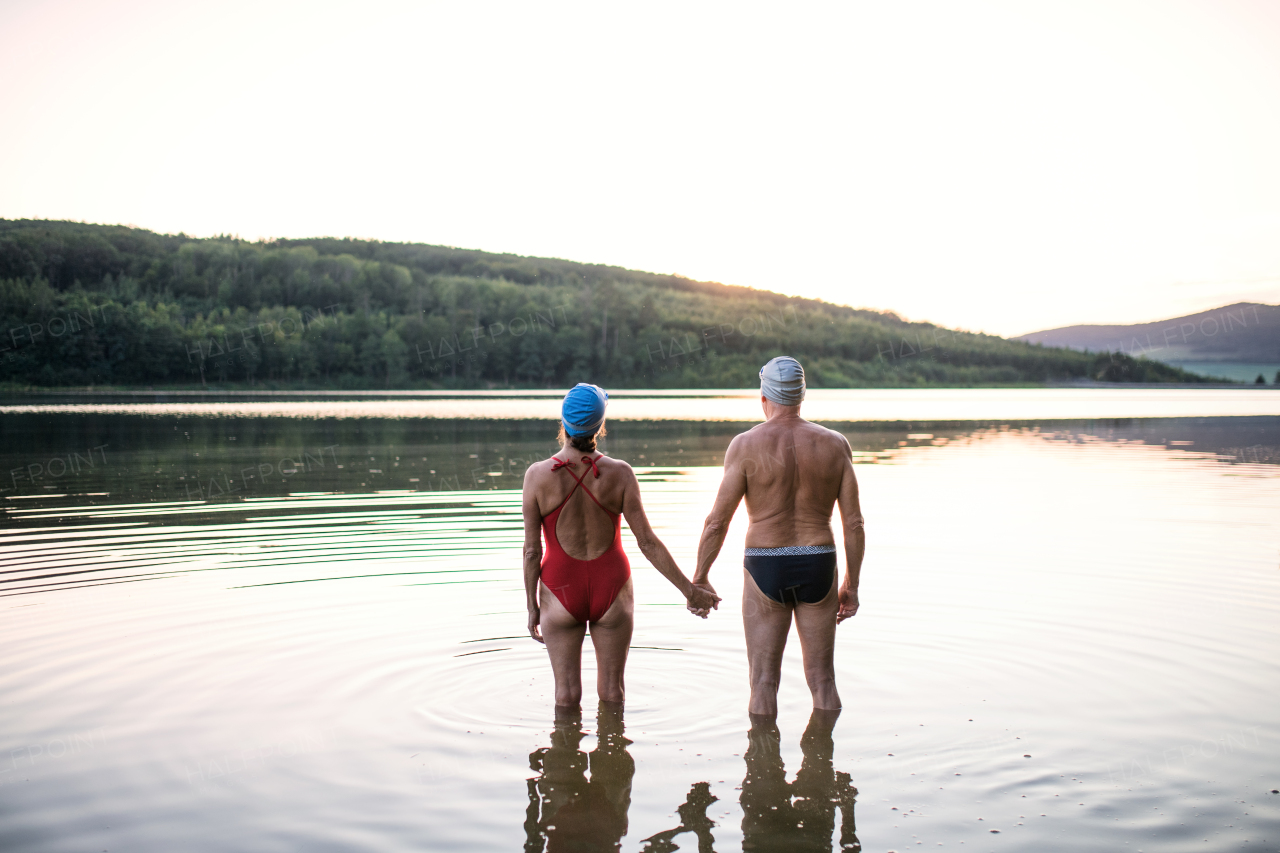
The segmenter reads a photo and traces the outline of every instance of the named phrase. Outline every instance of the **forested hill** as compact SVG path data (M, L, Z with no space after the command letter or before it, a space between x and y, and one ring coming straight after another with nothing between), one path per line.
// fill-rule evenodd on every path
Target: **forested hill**
M126 227L50 221L0 220L0 381L8 385L309 388L544 387L591 381L610 387L751 387L762 362L784 353L801 359L813 387L1013 384L1088 378L1110 381L1202 381L1197 376L1128 355L1087 354L901 321L897 316L738 287L604 266L432 246L330 238L249 242L229 237L198 239Z

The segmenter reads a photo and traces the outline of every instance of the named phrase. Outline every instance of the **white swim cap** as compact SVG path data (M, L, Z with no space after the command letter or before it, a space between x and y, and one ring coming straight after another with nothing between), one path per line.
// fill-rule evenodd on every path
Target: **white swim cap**
M760 369L761 392L766 398L778 405L791 406L799 405L805 398L806 385L803 367L796 359L788 356L781 356L771 360Z

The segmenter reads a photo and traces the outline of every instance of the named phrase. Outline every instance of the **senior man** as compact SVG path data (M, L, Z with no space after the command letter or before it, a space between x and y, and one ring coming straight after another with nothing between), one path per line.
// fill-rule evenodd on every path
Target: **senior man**
M859 575L866 543L850 446L843 435L803 419L799 413L805 394L804 368L792 357L771 359L760 371L761 401L766 421L733 438L725 455L723 480L701 536L693 584L714 592L707 579L740 501L745 497L750 520L745 539L743 617L750 672L750 714L776 715L783 654L793 615L802 648L805 675L816 708L834 710L842 707L835 683L834 652L836 625L857 613ZM838 503L843 526L846 568L843 581L837 584L837 558L830 517Z

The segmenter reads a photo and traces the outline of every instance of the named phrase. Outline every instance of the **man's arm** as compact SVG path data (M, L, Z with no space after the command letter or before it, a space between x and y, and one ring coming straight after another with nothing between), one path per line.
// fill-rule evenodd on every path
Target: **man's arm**
M858 588L865 549L864 521L860 508L858 487L852 461L852 453L847 441L841 436L845 457L838 502L842 520L846 559L846 575L839 589L839 608L837 614L837 622L841 622L857 613L859 606Z
M735 437L726 451L723 478L713 507L705 522L699 544L696 568L693 578L694 585L712 589L708 581L708 575L722 545L730 523L746 491L746 479L742 469L742 450L739 437Z
M522 507L524 526L523 571L526 591L526 604L528 612L528 629L531 637L538 642L545 642L541 636L540 622L539 592L542 552L541 525L541 514L536 497L534 483L536 470L531 466L525 471Z

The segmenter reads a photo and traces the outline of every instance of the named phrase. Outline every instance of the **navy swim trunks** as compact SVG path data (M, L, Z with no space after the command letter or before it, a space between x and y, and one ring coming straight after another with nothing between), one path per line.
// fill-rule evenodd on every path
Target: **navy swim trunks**
M834 545L815 546L791 546L779 548L746 548L744 556L744 566L762 592L778 603L816 603L825 598L831 589L836 574L836 550Z

